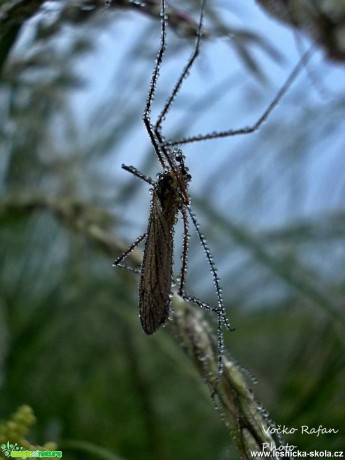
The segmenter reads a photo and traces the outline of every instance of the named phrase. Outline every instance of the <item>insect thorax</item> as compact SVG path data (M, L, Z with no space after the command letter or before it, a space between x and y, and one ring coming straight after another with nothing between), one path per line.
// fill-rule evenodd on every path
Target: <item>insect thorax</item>
M166 170L158 176L158 178L154 192L157 194L163 213L167 213L171 215L176 214L183 206L189 202L189 199L187 193L188 185L191 179L188 169L183 162L185 158L181 150L176 148L169 153L171 163L170 164L171 168Z
M183 203L179 188L179 184L177 179L172 171L166 171L159 176L156 186L155 193L156 193L160 203L162 211L165 214L175 215L181 207Z
M183 207L184 203L183 195L187 193L188 184L191 178L186 167L184 165L182 156L178 156L179 161L175 168L166 171L159 175L154 192L156 193L160 203L162 211L165 214L174 215Z

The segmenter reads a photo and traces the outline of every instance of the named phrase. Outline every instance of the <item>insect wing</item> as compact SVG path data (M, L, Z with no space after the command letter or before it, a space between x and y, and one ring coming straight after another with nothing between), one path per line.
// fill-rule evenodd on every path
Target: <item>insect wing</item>
M171 301L170 296L171 290L173 255L173 224L171 219L168 219L162 208L156 191L154 190L153 194L146 241L145 246L144 255L139 286L139 307L141 324L145 333L151 335L162 325L168 320Z

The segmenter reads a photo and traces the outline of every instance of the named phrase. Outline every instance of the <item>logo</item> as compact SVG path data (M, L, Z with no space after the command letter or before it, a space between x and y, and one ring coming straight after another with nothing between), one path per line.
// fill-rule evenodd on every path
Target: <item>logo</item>
M13 458L20 458L24 459L29 458L62 458L62 451L56 451L44 450L46 451L38 450L27 450L25 449L17 443L12 444L8 441L6 444L1 444L1 449L3 453L6 457Z
M23 451L24 449L21 445L20 447L17 443L11 444L8 440L7 444L3 444L1 445L1 449L6 457L11 457L13 452Z

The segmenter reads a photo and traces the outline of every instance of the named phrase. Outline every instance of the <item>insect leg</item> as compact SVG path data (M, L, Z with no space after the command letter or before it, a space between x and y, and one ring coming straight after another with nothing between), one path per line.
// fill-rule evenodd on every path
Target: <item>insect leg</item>
M156 60L156 63L153 70L148 96L143 115L143 121L150 138L156 154L161 165L165 169L168 163L170 170L175 171L173 161L169 154L169 150L163 145L161 136L155 132L155 129L151 122L151 108L155 95L157 82L158 80L160 67L162 63L164 54L166 47L166 32L167 24L166 5L165 0L161 0L161 43ZM181 192L183 196L185 203L188 203L188 197L184 185L176 174L176 172L173 172L181 187Z
M152 74L150 86L144 111L143 115L143 119L144 123L153 145L158 158L163 168L165 167L165 160L164 156L166 156L162 151L161 145L156 136L151 122L151 109L154 98L155 97L156 87L159 75L160 68L163 60L163 56L166 49L166 33L167 21L165 0L161 0L161 42L159 50L157 56L155 65Z
M193 64L199 53L200 43L202 35L203 21L206 0L201 0L201 4L199 22L197 32L197 37L195 43L193 52L174 87L171 94L158 118L154 128L156 136L162 141L162 137L160 133L162 124L170 108L173 103L175 98L179 92L183 82L187 77Z
M198 299L194 297L183 295L182 298L187 302L193 303L206 310L217 314L217 337L218 371L220 376L223 371L223 364L224 346L223 325L224 323L228 329L228 321L225 315L225 313L220 307L216 308L212 307Z
M270 115L272 111L276 108L279 103L297 77L312 55L314 48L312 47L303 55L288 77L285 82L271 102L256 122L251 125L238 129L233 129L193 136L177 140L169 141L164 143L163 146L173 146L202 141L207 140L252 133L256 131L260 128Z
M232 330L228 318L227 320L223 299L222 294L222 290L220 286L220 282L219 278L217 274L217 270L212 257L206 241L203 235L200 230L199 225L189 205L186 206L189 215L192 221L197 233L199 237L200 242L204 250L206 257L207 261L208 261L213 278L216 290L218 302L218 308L213 310L218 312L223 319L222 320L228 330Z
M123 169L139 178L140 179L154 186L155 184L155 182L149 177L143 174L133 166L129 166L122 164L122 169Z
M141 241L142 241L146 238L147 234L148 233L144 233L144 234L138 237L123 254L114 261L113 266L119 267L135 273L141 273L141 270L139 269L132 268L122 264L121 262L139 245Z
M186 276L187 272L188 254L188 248L190 236L189 231L188 216L184 207L183 206L181 210L184 230L183 233L183 238L182 257L182 262L179 280L178 294L182 297L184 297L185 293Z

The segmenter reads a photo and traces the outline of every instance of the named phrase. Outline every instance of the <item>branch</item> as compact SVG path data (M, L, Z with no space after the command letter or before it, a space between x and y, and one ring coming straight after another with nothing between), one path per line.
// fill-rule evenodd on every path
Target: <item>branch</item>
M112 216L102 209L75 199L64 199L49 197L40 194L28 195L10 194L0 199L0 222L14 215L25 216L37 211L48 211L64 224L91 240L94 243L105 253L111 257L121 254L126 248L126 244L119 240L103 229L113 220ZM133 251L132 257L137 261L137 252Z
M345 61L345 37L344 33L345 21L345 6L344 2L335 0L331 1L320 0L311 2L308 0L291 1L281 0L257 0L261 7L272 16L282 22L307 34L309 38L319 45L324 48L329 58L339 61Z
M253 458L251 452L264 450L271 451L271 456L266 458L276 459L276 450L283 450L283 444L281 439L274 439L270 433L273 423L268 417L268 413L255 399L252 390L248 387L243 369L236 361L227 356L223 356L223 372L221 377L218 372L218 351L213 332L202 311L185 302L178 295L174 295L173 300L174 315L171 324L174 333L189 356L203 381L207 384L215 404L215 408L219 411L230 435L243 458L249 460Z

